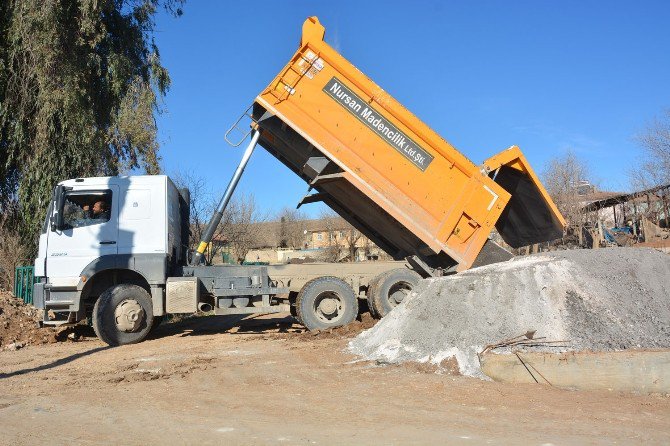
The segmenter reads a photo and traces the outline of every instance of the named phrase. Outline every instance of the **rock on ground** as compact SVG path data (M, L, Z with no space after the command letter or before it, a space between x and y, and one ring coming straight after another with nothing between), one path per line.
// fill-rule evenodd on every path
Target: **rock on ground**
M408 298L374 327L362 333L350 342L348 350L367 359L394 362L414 361L438 363L448 358L456 357L462 374L481 376L477 354L487 345L534 330L537 336L553 341L567 341L568 350L610 351L637 348L670 348L670 256L654 250L637 248L607 248L607 249L560 251L515 258L509 261L470 270L453 276L424 280Z

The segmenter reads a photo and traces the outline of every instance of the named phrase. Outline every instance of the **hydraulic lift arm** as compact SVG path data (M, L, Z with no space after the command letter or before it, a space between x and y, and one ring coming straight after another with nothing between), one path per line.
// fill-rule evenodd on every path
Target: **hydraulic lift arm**
M198 246L191 263L194 266L199 265L202 261L204 253L212 238L222 218L224 212L256 146L261 132L257 129L252 131L250 141L237 168L234 173L219 203L216 210L212 216Z

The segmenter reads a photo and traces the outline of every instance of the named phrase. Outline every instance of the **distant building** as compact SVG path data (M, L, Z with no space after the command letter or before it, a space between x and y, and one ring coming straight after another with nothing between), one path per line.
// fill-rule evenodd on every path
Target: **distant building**
M568 199L562 205L566 208L563 212L568 224L563 238L513 250L517 255L546 250L572 248L590 248L606 246L630 246L651 247L670 252L670 184L630 193L626 193L600 190L595 186L586 181L581 181L575 184ZM495 242L511 250L495 230L490 236Z
M668 231L670 220L670 184L627 194L617 194L601 199L592 201L585 205L583 209L587 214L593 226L597 226L603 238L608 239L608 231L615 234L621 233L620 229L630 236L630 243L640 244L641 243L652 244L656 247L670 247L670 235ZM622 244L617 240L609 240L613 243Z
M369 261L390 259L391 258L366 237L340 218L312 219L296 221L274 221L253 223L248 232L253 234L244 260L248 262L283 263L300 260L323 261ZM224 233L222 237L215 237L211 242L221 254L216 262L233 263L235 260L230 252L231 244L229 239L231 235ZM231 234L239 232L233 228Z

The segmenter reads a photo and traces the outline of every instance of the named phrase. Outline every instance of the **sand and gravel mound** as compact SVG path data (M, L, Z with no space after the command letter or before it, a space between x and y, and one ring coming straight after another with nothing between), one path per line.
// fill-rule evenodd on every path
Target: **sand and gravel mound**
M27 345L33 345L57 342L57 331L53 328L38 328L38 322L40 319L38 311L33 306L25 304L22 300L15 297L10 293L0 290L0 349L14 349L23 347Z
M438 363L446 359L456 357L462 374L481 376L477 354L487 345L522 334L529 330L536 330L536 337L543 337L547 340L566 341L564 350L609 351L642 348L670 348L670 256L651 249L629 248L608 248L604 249L562 251L515 258L509 261L470 270L453 276L424 280L408 298L375 326L356 337L349 344L350 351L367 359L394 362L414 361Z

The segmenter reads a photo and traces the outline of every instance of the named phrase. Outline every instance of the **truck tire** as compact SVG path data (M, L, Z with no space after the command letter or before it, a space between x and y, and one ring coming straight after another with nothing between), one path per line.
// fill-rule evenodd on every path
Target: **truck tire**
M385 272L371 281L368 289L367 298L371 314L377 318L382 318L400 303L414 288L422 278L419 274L412 270L405 268L400 268Z
M309 330L322 330L346 325L354 321L358 314L358 300L352 288L340 278L327 276L313 279L306 283L298 294L296 301L296 307L297 319Z
M383 278L386 272L384 272L370 280L366 293L366 300L368 305L368 309L372 317L376 319L380 319L381 317L377 312L373 304L371 296L372 296L372 291L377 287L376 283Z
M136 343L145 339L154 324L152 300L148 292L140 286L128 284L119 284L109 288L99 297L94 306L93 313L93 328L99 339L111 346L115 346Z

